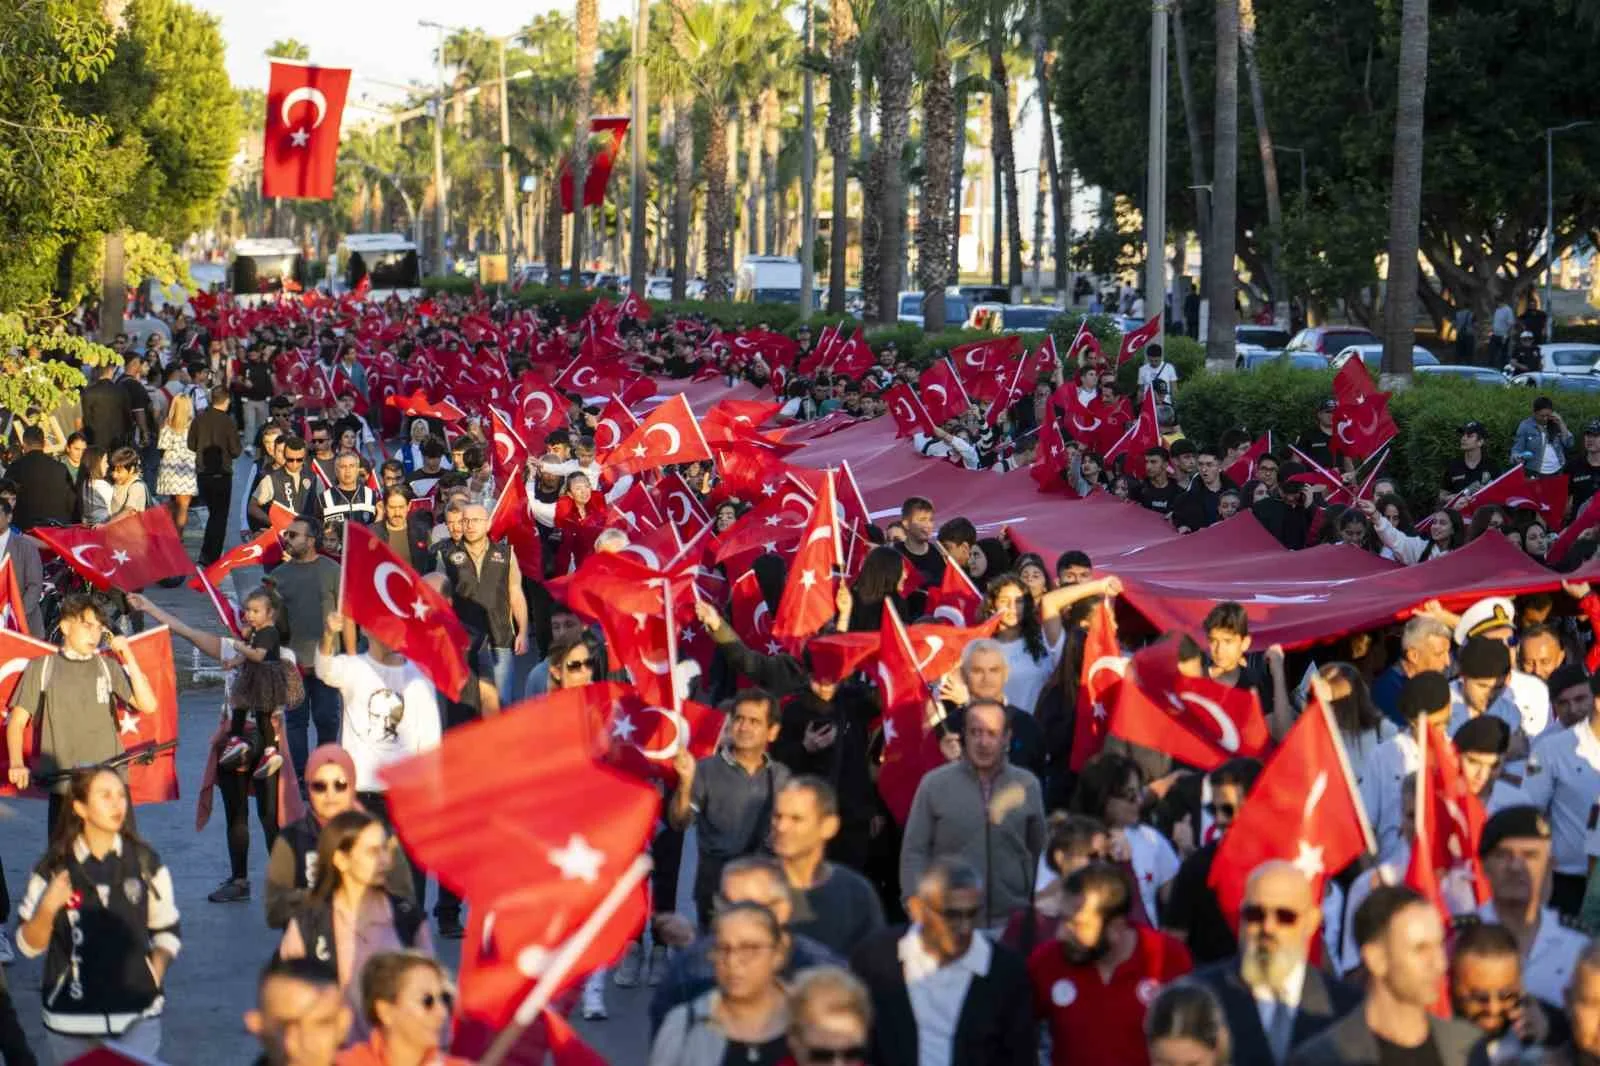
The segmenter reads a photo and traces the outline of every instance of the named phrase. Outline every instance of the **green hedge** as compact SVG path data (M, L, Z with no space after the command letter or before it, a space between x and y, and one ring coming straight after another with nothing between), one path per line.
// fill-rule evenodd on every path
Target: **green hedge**
M1553 333L1555 341L1575 343L1600 343L1600 323L1590 322L1573 322L1565 323L1557 322L1554 327Z
M1505 467L1517 425L1531 414L1531 405L1538 393L1527 388L1489 386L1443 377L1421 377L1408 389L1390 396L1390 412L1401 432L1384 470L1399 479L1405 498L1418 507L1431 502L1442 484L1445 467L1460 454L1458 427L1475 418L1487 429L1486 453L1495 465ZM1254 437L1272 429L1276 442L1288 443L1314 426L1316 407L1331 394L1333 373L1292 369L1285 365L1270 365L1257 371L1224 374L1194 373L1181 379L1176 404L1184 432L1196 440L1217 443L1228 428L1244 428ZM1557 391L1549 393L1569 429L1581 440L1583 424L1600 416L1600 395Z

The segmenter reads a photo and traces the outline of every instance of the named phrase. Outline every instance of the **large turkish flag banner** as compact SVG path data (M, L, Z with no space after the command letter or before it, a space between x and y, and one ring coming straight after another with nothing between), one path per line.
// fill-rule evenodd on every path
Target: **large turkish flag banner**
M264 134L262 196L323 200L332 199L342 113L351 75L351 69L326 68L276 60L271 63Z

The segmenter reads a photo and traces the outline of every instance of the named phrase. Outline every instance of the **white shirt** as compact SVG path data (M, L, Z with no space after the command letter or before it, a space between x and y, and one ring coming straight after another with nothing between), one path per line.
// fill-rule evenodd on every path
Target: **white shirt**
M1340 734L1350 766L1356 781L1358 792L1364 787L1371 758L1382 744L1397 734L1398 730L1389 719L1383 718L1375 728L1355 734L1345 733Z
M1148 389L1153 381L1160 379L1167 383L1169 399L1173 388L1178 384L1178 375L1175 367L1170 363L1164 360L1152 367L1147 361L1140 365L1137 378L1138 394L1141 398Z
M917 1028L918 1066L953 1066L953 1041L964 1001L973 977L987 975L992 958L992 948L984 935L974 934L966 953L943 966L923 945L920 926L913 924L898 941L898 955Z
M1560 915L1553 908L1545 907L1541 909L1538 929L1523 961L1523 983L1527 993L1544 1002L1558 1007L1564 1003L1566 991L1575 972L1578 960L1589 942L1583 934L1561 924ZM1499 920L1492 899L1477 909L1478 917L1487 924L1498 924Z
M912 436L913 446L922 454L931 458L949 458L953 453L961 462L967 469L978 469L980 460L977 451L969 442L958 436L952 435L949 441L931 437L919 431Z
M1001 645L1006 659L1008 671L1004 697L1008 703L1028 714L1033 714L1041 692L1058 667L1064 644L1064 633L1052 644L1046 641L1046 653L1043 659L1035 660L1028 651L1025 640L1002 641Z
M1372 869L1363 873L1352 882L1346 898L1340 949L1336 956L1342 975L1354 971L1361 963L1353 932L1353 917L1360 906L1378 885L1398 885L1402 883L1410 863L1410 845L1402 839L1395 854ZM1469 914L1476 909L1476 889L1470 870L1467 866L1456 866L1445 872L1440 880L1445 905L1452 915Z
M1548 686L1536 676L1514 668L1511 673L1506 689L1520 714L1522 731L1532 740L1549 731L1554 721L1550 702Z
M1297 1014L1300 1003L1306 975L1306 964L1302 961L1288 974L1282 987L1275 989L1264 986L1249 986L1258 1012L1263 1033L1270 1045L1274 1022L1278 1011L1285 1009Z
M1405 777L1418 769L1420 758L1414 734L1399 731L1374 751L1367 764L1360 788L1361 798L1372 821L1377 840L1379 858L1386 861L1402 847L1401 824L1403 813L1402 793Z
M1591 811L1600 795L1600 738L1596 737L1591 723L1583 722L1574 727L1549 733L1535 741L1521 786L1532 804L1549 814L1552 826L1554 872L1582 876L1587 874L1591 835L1588 828Z
M415 665L408 661L395 666L383 665L367 655L324 655L319 648L315 658L315 673L325 683L340 690L343 710L340 744L351 757L356 769L356 790L377 793L386 790L377 773L386 765L437 747L443 730L435 688ZM397 705L404 707L399 722L390 724Z
M1130 863L1136 878L1147 916L1154 922L1158 912L1158 890L1174 878L1180 866L1178 855L1166 837L1148 825L1137 824L1127 828L1126 835L1130 850Z

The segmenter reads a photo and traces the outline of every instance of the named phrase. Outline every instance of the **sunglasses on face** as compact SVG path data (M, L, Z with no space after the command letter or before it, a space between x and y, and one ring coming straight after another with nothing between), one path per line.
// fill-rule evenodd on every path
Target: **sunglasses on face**
M1297 924L1300 915L1291 908L1281 907L1268 908L1260 905L1246 903L1240 911L1242 923L1249 925L1263 925L1270 919L1274 924L1287 927Z
M969 908L944 908L939 912L946 922L952 924L961 924L972 925L977 923L981 913L981 909L977 907Z
M1210 817L1215 818L1220 815L1232 819L1238 810L1235 804L1221 803L1207 803L1203 805L1204 812Z
M581 660L568 660L563 665L563 669L567 671L580 670L593 670L593 662L589 659Z
M1511 1007L1520 1003L1523 998L1521 988L1512 987L1495 990L1482 990L1476 989L1465 992L1462 997L1468 1002L1476 1006L1487 1007L1492 1006Z
M446 1011L453 1010L454 997L448 992L442 992L437 995L430 993L424 993L418 999L418 1004L424 1011L430 1011L441 1005Z
M807 1066L842 1066L865 1061L868 1049L864 1046L836 1049L809 1049L801 1055L799 1061Z
M309 791L320 795L331 791L337 794L342 794L349 790L349 782L341 779L332 781L322 780L313 781L308 783Z

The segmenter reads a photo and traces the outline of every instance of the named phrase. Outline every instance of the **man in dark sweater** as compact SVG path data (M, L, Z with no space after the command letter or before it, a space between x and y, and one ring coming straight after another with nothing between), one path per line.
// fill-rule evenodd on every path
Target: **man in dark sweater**
M789 930L806 935L846 958L868 937L885 926L884 915L873 885L856 870L824 860L825 846L839 828L838 796L833 787L817 776L793 778L775 796L772 825L772 846L795 896L795 911Z
M17 495L13 518L15 527L25 532L45 522L68 524L74 521L78 507L78 498L67 470L63 464L44 452L44 435L40 426L26 426L22 435L24 453L7 468L6 476L17 484Z
M127 444L131 438L132 414L127 391L113 379L116 369L112 364L95 368L93 383L82 389L81 400L84 432L90 444L107 451Z
M241 442L238 430L229 411L230 394L225 386L215 386L210 393L210 405L191 422L187 443L196 456L196 468L200 500L209 509L199 563L207 567L221 556L227 532L232 493L232 465L241 452Z

